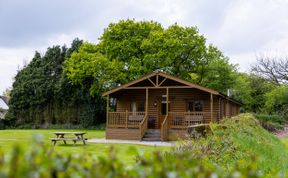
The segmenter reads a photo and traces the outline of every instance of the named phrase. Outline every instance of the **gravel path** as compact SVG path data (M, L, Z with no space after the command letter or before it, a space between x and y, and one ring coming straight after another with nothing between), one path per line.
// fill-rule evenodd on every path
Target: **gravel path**
M172 146L176 144L176 142L169 142L153 141L142 141L126 140L118 140L108 139L108 140L104 138L100 138L102 139L91 139L87 140L87 142L96 143L117 143L134 144L144 145L153 146Z
M287 137L288 137L288 125L285 125L283 130L276 132L275 135L280 138Z

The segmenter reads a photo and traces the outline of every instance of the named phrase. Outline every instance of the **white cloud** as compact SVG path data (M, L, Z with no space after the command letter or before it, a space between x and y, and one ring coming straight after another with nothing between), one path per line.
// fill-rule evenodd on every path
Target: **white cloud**
M256 55L269 51L270 54L274 54L287 55L288 49L288 0L219 0L215 1L207 0L181 0L177 1L171 0L125 0L121 1L115 0L98 1L86 0L80 3L76 0L62 1L53 0L47 1L26 0L25 2L21 0L13 1L0 1L0 19L1 23L0 34L0 95L5 89L13 83L11 79L16 73L17 67L23 65L23 61L30 61L36 50L43 52L50 46L66 44L68 47L75 36L95 43L109 23L116 22L121 19L151 20L158 21L166 27L176 22L181 25L188 26L197 26L202 34L206 37L208 42L214 44L230 58L232 63L239 63L241 71L247 71L251 63L255 63Z

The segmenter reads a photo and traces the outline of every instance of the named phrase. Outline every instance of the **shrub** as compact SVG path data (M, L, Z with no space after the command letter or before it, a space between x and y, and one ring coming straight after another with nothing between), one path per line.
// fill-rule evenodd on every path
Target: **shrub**
M222 120L219 124L209 124L212 131L210 135L204 138L187 140L174 149L173 152L176 157L185 153L188 160L191 157L207 162L215 166L222 170L235 170L235 164L241 163L244 166L255 163L256 169L262 170L262 173L266 175L275 174L276 172L287 173L288 167L287 158L288 160L288 154L287 149L283 143L277 138L262 128L259 121L251 114L242 114L235 117Z
M282 126L286 123L286 119L283 116L277 115L258 114L254 114L255 118L257 118L259 120L262 127L271 132L274 132L278 130L283 129L284 126Z
M281 124L281 125L285 123L286 122L285 118L279 115L275 115L259 114L254 114L255 118L259 120L260 121L269 122Z
M20 177L44 177L48 178L53 177L122 177L128 178L137 177L185 177L253 177L257 178L263 175L260 170L256 168L255 163L239 162L231 169L224 174L218 167L211 164L190 156L188 152L184 154L176 156L170 153L163 154L155 151L149 158L143 156L139 156L135 165L128 166L120 159L117 156L117 150L111 149L108 157L96 157L93 155L86 153L80 155L74 154L59 154L53 150L50 146L45 146L39 137L35 137L36 142L32 146L32 150L23 150L23 148L19 146L15 146L10 156L4 159L4 153L1 151L0 158L0 173L1 177L11 177L15 178Z

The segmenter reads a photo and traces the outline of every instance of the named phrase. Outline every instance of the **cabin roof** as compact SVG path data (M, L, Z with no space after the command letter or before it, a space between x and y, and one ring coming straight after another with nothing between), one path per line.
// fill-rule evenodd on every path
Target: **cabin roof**
M106 96L121 90L129 87L135 84L148 79L157 75L175 81L184 85L188 87L195 88L212 94L221 96L231 101L240 105L242 105L241 102L238 101L229 97L226 95L215 90L205 87L195 84L171 75L158 70L155 71L149 74L143 76L138 79L134 80L120 86L103 93L102 96Z

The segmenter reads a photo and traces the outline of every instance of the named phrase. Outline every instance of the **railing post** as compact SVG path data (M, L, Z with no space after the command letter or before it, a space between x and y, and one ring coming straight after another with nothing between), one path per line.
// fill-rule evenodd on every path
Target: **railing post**
M211 113L210 114L212 123L214 121L213 116L213 95L211 92L210 97L210 107Z
M109 100L109 95L107 95L106 100L106 129L108 127L109 123L108 118L109 120L109 106L110 102L109 104L110 98Z
M126 128L128 128L128 110L126 110L125 119L126 117Z

